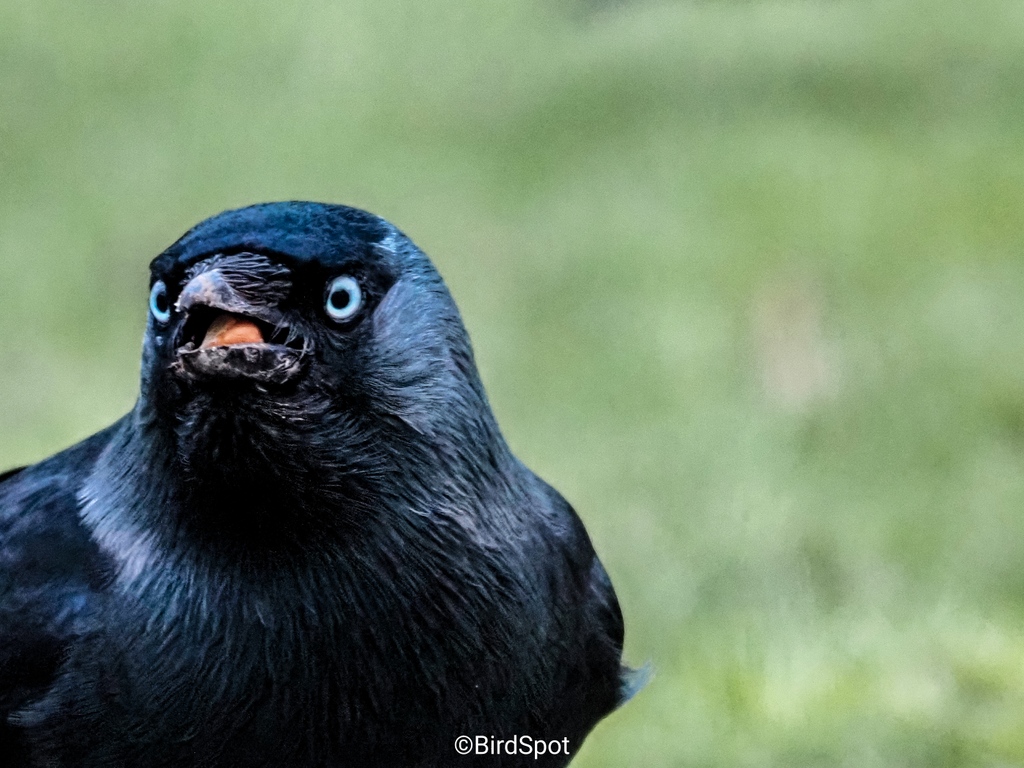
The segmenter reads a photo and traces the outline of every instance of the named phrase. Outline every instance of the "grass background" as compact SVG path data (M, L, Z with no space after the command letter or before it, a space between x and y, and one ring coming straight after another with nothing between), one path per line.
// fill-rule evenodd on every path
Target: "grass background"
M264 200L304 197L359 205L395 221L435 259L461 306L495 410L515 451L577 506L617 586L627 621L627 657L655 666L655 679L637 699L597 727L574 766L1024 766L1024 156L1024 3L995 0L835 0L640 2L455 0L442 6L385 0L234 3L8 0L0 5L0 466L34 461L110 423L134 401L149 260L195 222L222 209Z

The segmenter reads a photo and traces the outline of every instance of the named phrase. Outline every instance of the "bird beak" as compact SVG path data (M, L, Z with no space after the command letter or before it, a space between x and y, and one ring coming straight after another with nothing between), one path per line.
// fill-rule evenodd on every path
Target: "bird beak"
M238 291L220 268L211 268L196 275L184 286L175 306L185 318L180 327L176 362L172 366L178 373L190 379L207 378L239 378L252 379L265 383L284 383L298 374L307 349L306 343L283 323L283 314L276 308L255 303Z
M176 303L178 311L187 311L197 304L220 307L228 310L233 306L238 310L247 304L240 295L228 282L220 269L214 268L202 272L191 279L182 291Z
M219 268L201 272L189 282L180 295L176 304L178 310L188 312L193 306L203 306L223 310L223 314L218 314L209 325L199 347L228 346L236 344L257 344L266 342L263 331L260 326L246 315L253 312L253 307L228 282Z

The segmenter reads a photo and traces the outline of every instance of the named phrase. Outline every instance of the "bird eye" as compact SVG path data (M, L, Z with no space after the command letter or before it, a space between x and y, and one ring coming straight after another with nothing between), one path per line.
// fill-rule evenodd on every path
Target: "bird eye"
M157 281L153 286L150 295L150 309L155 319L161 323L165 323L170 319L171 313L171 308L166 286L163 281Z
M358 282L350 276L340 276L328 283L325 307L327 313L333 320L341 322L349 319L354 316L361 306L362 302L362 292Z

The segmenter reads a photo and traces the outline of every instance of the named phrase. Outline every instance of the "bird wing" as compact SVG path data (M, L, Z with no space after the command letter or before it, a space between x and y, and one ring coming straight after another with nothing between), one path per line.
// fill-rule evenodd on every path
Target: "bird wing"
M581 576L580 592L575 599L582 612L584 633L589 639L587 646L587 665L601 678L603 669L606 680L611 681L612 704L609 709L625 704L648 683L654 673L650 663L634 669L622 662L624 624L620 606L608 574L596 554L583 523L574 509L558 491L537 477L549 504L548 508L554 510L553 521L554 538L560 542L562 550L566 554L570 570Z
M67 645L82 629L90 607L102 588L106 569L103 556L79 518L78 492L110 435L110 428L38 464L11 470L0 475L0 752L18 749L16 734L7 721L9 715L44 692L53 681Z
M577 616L580 625L573 632L583 643L576 660L582 671L575 678L584 685L586 703L579 706L595 708L595 721L626 701L634 691L631 685L631 670L621 664L624 634L623 619L619 604L610 580L593 547L584 525L571 505L551 486L537 477L547 501L540 507L546 510L549 545L554 544L556 549L549 556L548 563L561 563L561 572L570 578L563 580L557 603L564 614Z

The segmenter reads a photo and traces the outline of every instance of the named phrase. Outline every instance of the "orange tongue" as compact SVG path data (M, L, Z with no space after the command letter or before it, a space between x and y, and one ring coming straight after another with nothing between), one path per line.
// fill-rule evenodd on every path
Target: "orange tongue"
M255 323L246 319L228 314L222 314L215 319L207 331L200 348L241 344L260 343L264 341L263 335Z

